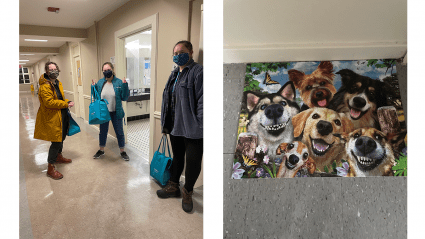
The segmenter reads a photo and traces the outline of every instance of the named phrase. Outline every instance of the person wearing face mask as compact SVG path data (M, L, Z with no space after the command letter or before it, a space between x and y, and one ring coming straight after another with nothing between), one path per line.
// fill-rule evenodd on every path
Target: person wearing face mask
M170 134L170 139L173 152L173 161L170 169L171 177L166 186L162 189L157 191L158 198L180 197L181 193L183 194L182 207L185 212L191 212L193 208L193 203L192 198L193 192L193 188L201 170L203 147L203 67L192 60L193 50L192 44L188 41L180 41L173 47L173 60L178 66L172 71L164 90L161 113L162 134ZM185 165L185 155L186 157L185 182L180 193L179 184L179 180Z
M106 99L108 102L108 108L113 126L115 131L118 142L121 157L126 161L129 161L129 157L125 151L125 141L123 129L123 125L124 111L122 105L122 101L127 101L129 94L128 84L124 77L123 80L116 77L113 71L114 68L111 62L105 62L102 67L104 78L100 79L96 84L94 80L92 80L92 84L95 85L97 92L101 95L101 99ZM106 143L109 126L109 121L100 125L99 142L99 149L93 157L94 158L98 158L104 155L104 150Z
M47 176L48 176L56 180L63 178L63 176L60 172L56 171L54 164L63 163L72 163L71 159L64 158L62 154L63 147L63 143L69 129L69 119L67 110L73 106L74 102L64 98L64 93L62 83L57 79L60 71L56 63L48 61L45 65L45 69L46 73L41 76L39 80L39 87L38 94L40 105L37 114L34 133L34 138L53 142L51 143L48 154L48 165Z

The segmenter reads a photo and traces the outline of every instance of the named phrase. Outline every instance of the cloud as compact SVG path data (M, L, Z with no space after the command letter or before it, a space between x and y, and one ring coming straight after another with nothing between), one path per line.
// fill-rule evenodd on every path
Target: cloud
M316 69L319 63L320 62L296 62L293 67L292 69L295 69L303 72L307 74L309 74Z
M265 86L264 84L264 90L270 93L276 93L282 86L279 84L273 84L275 85L271 85Z

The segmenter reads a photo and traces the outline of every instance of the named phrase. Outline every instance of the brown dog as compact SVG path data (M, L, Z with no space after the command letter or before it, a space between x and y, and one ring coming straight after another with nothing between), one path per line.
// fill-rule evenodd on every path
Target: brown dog
M313 174L316 168L315 162L310 156L306 145L299 141L295 141L291 143L284 143L280 144L276 151L276 155L284 154L276 178L293 178L296 174L301 168L306 167L309 173Z
M341 136L346 139L345 154L345 158L349 161L350 168L347 176L352 177L381 176L393 176L392 166L395 165L394 149L403 141L406 134L406 130L397 134L386 134L374 128L361 128L352 132L346 136Z
M292 122L294 126L294 136L296 140L300 140L307 146L310 155L315 162L319 170L324 171L324 166L330 165L333 161L340 162L342 156L344 151L344 142L339 139L341 138L334 136L344 133L349 133L353 127L352 123L343 113L339 114L333 110L324 108L315 107L302 112L292 118Z
M322 61L319 65L317 69L308 75L300 71L294 69L288 70L289 80L293 82L295 86L299 91L304 104L310 108L317 107L327 107L329 103L333 96L337 91L333 84L333 81L335 76L333 73L333 66L331 62L327 61ZM308 107L304 107L300 110L306 109Z

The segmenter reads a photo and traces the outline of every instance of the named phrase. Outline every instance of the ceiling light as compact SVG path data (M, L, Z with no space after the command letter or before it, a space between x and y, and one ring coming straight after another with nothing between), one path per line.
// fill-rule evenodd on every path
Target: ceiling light
M34 54L19 54L22 55L26 56L29 55L36 55Z
M144 31L139 34L152 34L152 30L146 30L148 31Z
M21 61L30 61L28 60L18 60Z
M27 63L19 63L20 65L25 64Z
M49 40L45 40L33 39L25 39L25 41L35 41L42 42L46 42Z

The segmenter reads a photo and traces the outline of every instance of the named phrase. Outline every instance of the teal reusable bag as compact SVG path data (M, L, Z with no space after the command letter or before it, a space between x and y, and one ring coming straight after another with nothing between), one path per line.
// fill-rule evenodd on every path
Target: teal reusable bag
M67 134L67 136L71 136L81 131L79 126L71 116L69 109L68 108L68 113L67 111L69 118L69 128Z
M101 124L107 122L111 120L109 111L107 107L108 101L105 99L101 99L100 95L97 91L95 86L93 84L91 87L91 102L89 106L89 124ZM94 102L93 100L94 97Z
M170 178L170 168L173 160L170 156L171 156L169 148L167 136L163 135L157 151L155 152L150 165L150 175L162 185L165 186ZM169 156L168 157L165 154L165 147L167 147ZM160 152L160 148L161 144L163 145L162 152Z

